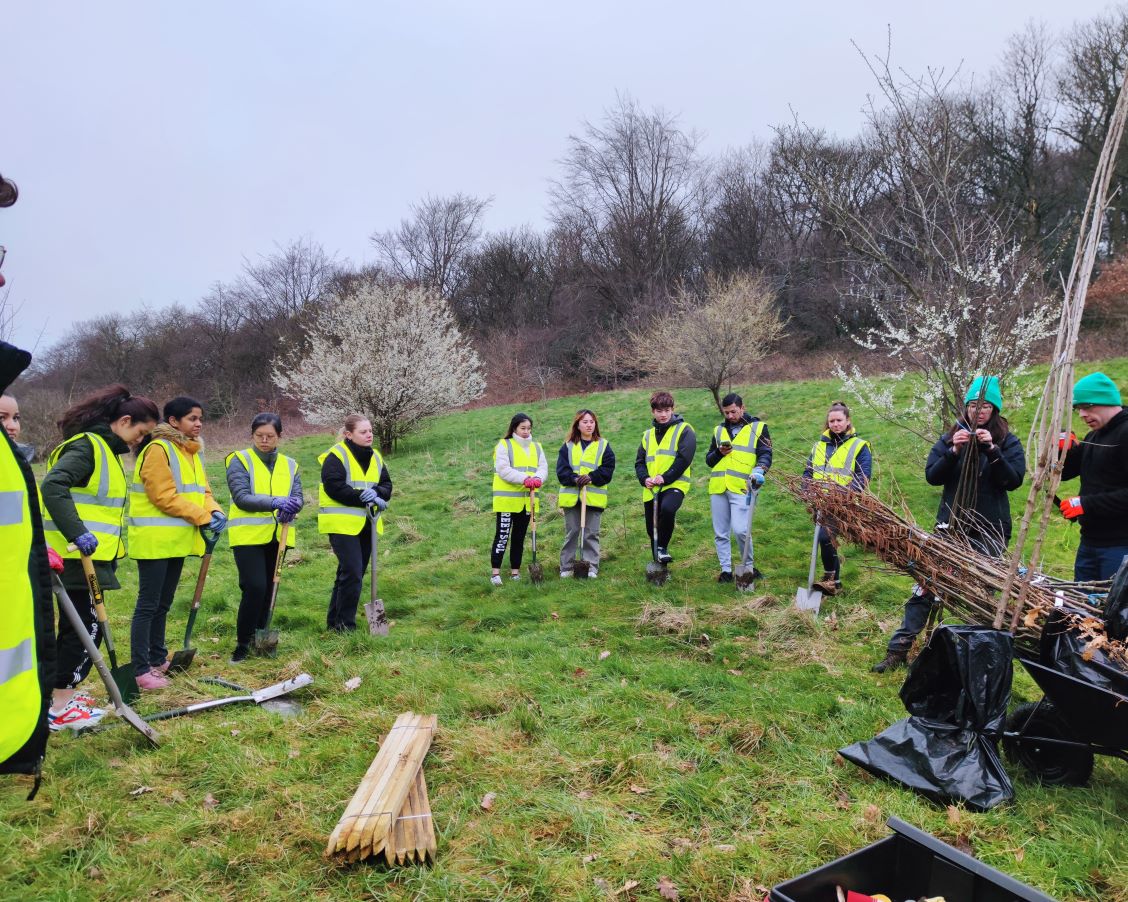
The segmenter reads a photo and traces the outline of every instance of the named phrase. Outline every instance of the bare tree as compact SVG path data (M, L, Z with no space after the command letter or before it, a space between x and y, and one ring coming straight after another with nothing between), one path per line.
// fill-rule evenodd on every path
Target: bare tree
M481 199L459 193L446 197L428 196L410 207L411 218L402 220L397 229L373 234L370 239L379 253L381 265L402 281L419 283L448 299L452 298L462 285L467 257L474 251L481 234L481 221L493 198Z
M635 337L634 350L636 364L642 371L674 381L685 381L708 389L721 411L721 388L728 386L754 363L769 355L786 330L776 308L775 293L766 279L759 274L739 273L724 277L707 276L702 294L683 288L671 301L669 309ZM671 348L671 336L676 336L676 348Z

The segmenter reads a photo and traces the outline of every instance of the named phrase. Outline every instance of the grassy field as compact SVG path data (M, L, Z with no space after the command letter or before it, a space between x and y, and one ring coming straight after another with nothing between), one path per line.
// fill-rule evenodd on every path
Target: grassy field
M276 622L283 632L278 658L230 665L239 588L226 541L218 549L195 636L200 652L191 673L139 703L143 712L220 694L196 678L215 674L255 687L307 670L315 679L294 718L251 707L233 707L160 724L163 746L149 749L124 725L90 736L56 735L50 745L43 790L31 805L11 780L0 786L0 899L597 899L658 898L658 878L667 877L683 900L760 900L770 886L887 835L884 819L895 814L1061 900L1128 900L1128 766L1101 759L1087 788L1042 788L1012 767L1017 800L986 815L937 806L841 761L834 750L879 731L904 715L897 693L904 674L871 675L911 583L847 548L843 594L829 602L819 623L795 614L789 600L806 575L811 525L806 513L769 482L755 516L757 563L767 576L752 598L717 584L702 449L673 544L673 579L659 590L643 579L648 554L632 457L648 418L645 392L627 391L531 405L536 435L553 457L578 403L594 407L620 460L603 529L604 555L599 581L565 582L554 578L563 522L549 504L539 534L547 584L488 585L491 450L513 410L482 410L441 417L387 460L397 489L379 556L381 593L394 624L389 638L326 635L322 626L335 562L309 514L300 517L299 557L285 569ZM438 714L440 728L425 767L440 840L434 868L337 867L320 857L326 840L397 713L408 709ZM837 385L810 381L746 387L747 407L770 423L780 470L800 468ZM924 442L862 414L854 422L875 447L877 492L902 491L922 525L931 526L938 494L923 483ZM327 435L283 444L302 464L308 502L316 503L316 456L330 444ZM682 390L676 396L703 443L718 419L706 392ZM124 563L124 589L110 596L111 621L125 644L137 577L134 565ZM1048 542L1053 567L1069 573L1077 533L1060 522ZM196 567L189 565L170 622L170 641L181 635ZM219 448L211 448L209 471L216 494L226 501ZM640 616L656 608L680 615L672 627ZM1128 358L1105 366L1121 385L1128 385ZM1017 674L1015 696L1036 698L1032 682ZM1030 412L1012 424L1025 441ZM488 812L479 803L491 791L497 800Z

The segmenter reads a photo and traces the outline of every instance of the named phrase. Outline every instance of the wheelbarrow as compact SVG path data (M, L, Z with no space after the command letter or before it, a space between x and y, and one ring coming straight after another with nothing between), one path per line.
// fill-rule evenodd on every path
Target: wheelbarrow
M1009 716L1002 737L1003 748L1009 761L1019 764L1046 785L1084 785L1088 781L1094 767L1095 755L1108 755L1128 762L1128 697L1057 670L1021 655L1018 659L1045 695L1040 701L1021 704Z

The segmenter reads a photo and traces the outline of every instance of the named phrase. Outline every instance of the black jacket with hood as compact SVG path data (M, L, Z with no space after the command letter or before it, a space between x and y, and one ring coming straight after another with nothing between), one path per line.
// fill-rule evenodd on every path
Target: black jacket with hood
M1068 452L1064 465L1062 481L1080 477L1079 495L1083 511L1079 519L1082 541L1097 547L1114 547L1128 545L1128 409L1123 409L1101 428L1090 432Z
M670 484L680 478L691 465L696 452L696 436L692 426L687 426L680 434L675 458L668 470L662 474L666 484ZM641 486L645 485L645 481L649 476L646 459L646 447L641 441L635 459L636 476ZM660 424L655 420L651 423L656 430L656 438L660 442L668 430L685 421L680 414L674 414L668 423Z

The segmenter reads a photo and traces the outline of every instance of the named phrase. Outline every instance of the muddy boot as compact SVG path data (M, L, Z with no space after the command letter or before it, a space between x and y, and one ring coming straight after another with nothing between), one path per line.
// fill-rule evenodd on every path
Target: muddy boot
M907 658L907 652L903 651L889 651L884 659L876 664L871 669L872 672L883 673L890 670L894 670L900 667L905 666Z
M820 590L825 596L836 596L840 584L835 580L835 575L833 571L824 571L822 579L813 583L813 588Z

